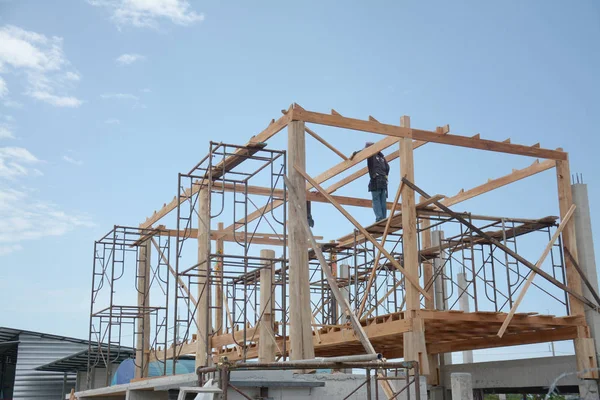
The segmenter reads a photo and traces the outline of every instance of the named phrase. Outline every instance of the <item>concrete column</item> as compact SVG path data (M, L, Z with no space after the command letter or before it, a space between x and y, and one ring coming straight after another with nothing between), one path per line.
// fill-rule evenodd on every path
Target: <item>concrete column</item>
M259 331L259 345L258 354L260 363L275 362L275 352L276 348L274 340L274 336L272 314L273 307L272 298L272 285L274 273L274 268L271 261L265 260L261 261L263 265L260 271L260 313L262 316L260 320ZM267 259L275 259L275 251L268 249L264 249L260 251L260 257Z
M349 269L349 265L345 264L341 264L338 268L339 278L348 282L350 276ZM348 284L340 288L340 290L344 298L350 303L350 296ZM346 322L345 311L344 307L338 303L339 313L341 318L342 324Z
M473 388L471 374L467 373L451 373L451 382L452 400L473 400Z
M139 245L138 251L137 270L137 305L139 308L139 315L136 321L136 355L135 362L136 366L134 376L137 378L146 377L148 369L148 358L150 347L150 316L148 311L150 296L149 292L151 280L150 264L151 254L150 239Z
M197 291L198 301L196 314L198 329L195 367L206 366L212 363L212 359L209 355L212 351L209 344L210 315L209 310L210 289L208 277L210 273L210 267L208 257L210 250L210 195L208 187L204 186L199 190L198 199L198 283Z
M507 400L506 394L499 394L499 400Z
M593 380L583 380L579 385L579 400L596 400L600 398L599 392L598 385L597 381Z
M469 299L467 288L467 284L466 277L464 273L457 274L457 278L459 289L459 294L462 293L459 298L459 302L460 310L466 313L470 312ZM463 363L473 363L473 350L462 351Z
M290 184L298 195L301 211L297 211L296 207L289 206L288 220L289 272L289 299L290 315L289 319L290 325L290 360L314 359L314 348L312 336L312 319L309 287L308 238L301 221L307 219L306 200L306 183L304 177L296 171L295 166L305 169L306 163L305 138L305 125L303 121L293 121L288 124L288 143L287 172Z
M435 301L435 306L436 310L448 310L448 304L447 300L444 300L444 294L447 293L447 288L444 288L444 282L442 278L442 274L438 274L434 281ZM443 243L444 235L444 231L438 230L440 231L432 231L432 247L439 247ZM448 365L452 365L452 358L451 353L440 354L440 366ZM439 257L434 260L434 273L439 270L445 261L445 257L442 252Z
M597 293L598 293L598 280L591 223L590 209L587 189L587 185L582 183L572 184L572 192L573 202L576 207L573 217L575 225L577 248L577 254L580 266ZM595 342L596 352L600 347L600 315L585 305L585 314L587 323L590 329L590 333ZM593 299L592 295L588 288L584 285L583 290L583 294L586 298Z

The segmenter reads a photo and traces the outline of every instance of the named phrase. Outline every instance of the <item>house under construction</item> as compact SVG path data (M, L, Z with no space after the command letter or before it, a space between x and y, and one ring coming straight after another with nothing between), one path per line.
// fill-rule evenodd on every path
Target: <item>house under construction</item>
M565 151L483 139L452 134L448 125L431 131L411 127L409 116L402 117L399 125L384 124L371 117L365 120L309 111L295 104L244 145L211 142L206 155L186 173L179 173L177 194L136 227L117 226L95 243L91 303L88 370L99 368L114 369L122 359L119 348L135 348L135 382L142 380L158 368L160 375L174 375L182 360L195 359L195 369L207 374L221 366L256 360L267 368L317 368L299 361L336 357L351 362L343 366L363 368L353 356L366 355L366 360L403 358L408 376L424 375L430 388L441 384L440 367L451 352L573 339L580 378L598 379L596 351L585 314L598 311L600 298L579 266L568 155ZM531 165L450 196L438 194L414 179L413 151L427 151L427 142L536 158ZM454 205L549 169L556 170L556 186L546 188L544 196L557 195L559 207L554 216L536 216L529 219L455 212ZM366 159L382 150L389 162L399 158L399 187L389 187L388 218L366 227L360 224L347 207L371 207L371 199L340 196L334 192L368 174ZM381 139L350 158L317 134L319 125L379 134ZM312 203L323 203L347 219L347 235L337 238L314 237L307 219ZM325 145L339 161L317 176L306 173L306 135ZM520 313L518 308L527 292L537 291L540 301L539 313ZM375 378L389 399L398 393L387 384L386 372L373 369ZM540 243L539 258L529 259L522 255L520 244ZM271 137L287 134L287 149L269 148ZM562 315L543 315L549 303L565 311Z

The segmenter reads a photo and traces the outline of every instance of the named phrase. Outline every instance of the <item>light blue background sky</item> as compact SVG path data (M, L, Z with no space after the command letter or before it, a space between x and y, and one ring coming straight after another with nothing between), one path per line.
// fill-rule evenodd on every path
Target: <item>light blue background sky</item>
M86 338L93 241L117 224L135 226L175 194L178 171L187 171L207 152L209 139L243 144L294 101L311 110L327 112L332 108L347 116L366 119L369 113L385 123L398 123L400 115L410 115L414 127L430 129L449 123L454 133L529 144L539 142L546 148L564 147L570 154L572 172L582 172L589 187L593 224L600 225L597 115L600 104L600 5L594 1L410 2L276 2L168 1L174 8L144 8L145 0L132 3L119 0L62 1L0 0L0 315L0 325ZM532 163L532 159L427 144L415 154L417 183L431 193L453 194ZM475 212L533 218L558 214L553 170L457 207ZM364 144L364 135L322 128L317 131L348 154ZM338 162L324 150L316 147L309 156L308 171L315 174ZM335 229L317 219L316 234L332 239L352 230L348 225ZM342 193L367 198L365 181ZM356 215L365 225L373 219L370 210L357 210ZM539 356L547 346L536 347Z

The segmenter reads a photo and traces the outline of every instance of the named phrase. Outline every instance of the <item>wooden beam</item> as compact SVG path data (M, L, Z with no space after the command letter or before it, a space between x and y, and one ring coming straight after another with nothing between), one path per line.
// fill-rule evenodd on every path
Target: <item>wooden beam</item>
M518 307L522 301L527 291L536 275L535 271L531 271L523 287L501 327L497 334L499 338L502 337L514 315ZM536 264L536 267L540 268L563 230L575 211L576 206L572 205L568 212L562 220L543 252Z
M374 354L376 353L372 345L362 327L358 319L354 314L350 305L338 287L336 279L333 275L327 262L320 248L312 234L306 218L302 218L302 225L320 264L322 271L326 277L330 289L337 302L343 306L349 318L356 335L368 354ZM302 209L302 203L294 186L287 177L284 177L287 186L291 192L292 205L299 213ZM299 174L302 171L298 170Z
M348 160L348 158L336 148L329 143L315 132L309 128L305 126L305 131L311 135L311 136L324 145L344 160Z
M466 191L462 189L457 195L444 199L441 203L447 206L451 206L475 197L501 187L555 167L555 160L546 160L542 162L535 160L533 164L522 169L516 170L509 174L496 179L490 180L484 184L475 187Z
M354 130L375 133L397 137L406 137L421 141L437 143L469 148L549 159L562 160L567 160L567 155L564 151L544 149L528 146L514 144L450 134L442 135L432 131L406 128L371 121L367 121L345 117L338 115L331 115L303 110L294 111L293 119L310 123L332 126Z
M372 244L386 256L391 264L403 274L406 276L409 281L414 284L418 291L420 291L426 298L430 296L419 285L418 281L412 276L407 276L405 269L395 260L393 256L370 235L362 225L361 225L340 205L312 178L306 174L306 172L300 167L295 165L294 167L307 181L311 185L326 197L332 205L338 209Z

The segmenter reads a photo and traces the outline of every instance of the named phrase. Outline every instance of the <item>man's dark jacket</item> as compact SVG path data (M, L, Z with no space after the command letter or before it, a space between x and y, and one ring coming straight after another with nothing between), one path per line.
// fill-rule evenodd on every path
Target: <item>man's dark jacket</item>
M368 158L367 162L370 179L368 189L370 192L380 190L387 190L387 179L389 172L390 167L387 161L382 153L378 151L378 153Z

